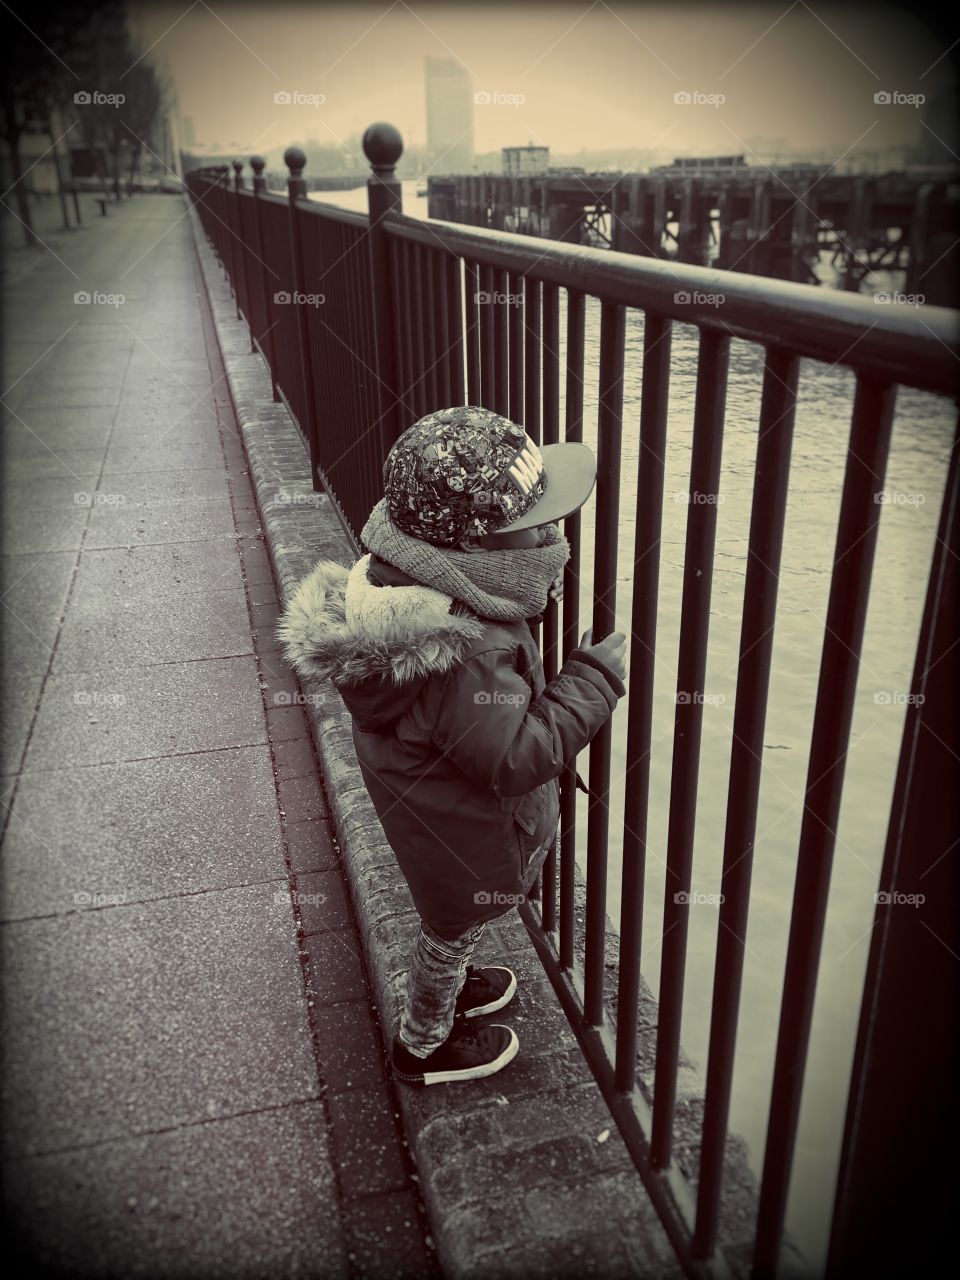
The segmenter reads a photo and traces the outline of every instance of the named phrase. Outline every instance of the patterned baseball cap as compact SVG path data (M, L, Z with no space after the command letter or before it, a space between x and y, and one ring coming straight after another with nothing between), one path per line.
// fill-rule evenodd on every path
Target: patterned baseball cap
M392 522L405 533L437 546L455 546L464 537L530 527L555 520L578 508L589 496L597 474L592 452L582 444L565 444L539 447L521 426L486 408L468 405L443 409L424 416L400 435L385 460L383 473L385 493Z

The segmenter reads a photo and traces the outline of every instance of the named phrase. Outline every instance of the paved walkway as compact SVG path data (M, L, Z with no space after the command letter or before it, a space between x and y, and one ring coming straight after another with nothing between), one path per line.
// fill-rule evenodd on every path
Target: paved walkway
M273 642L277 599L181 198L141 195L77 232L45 236L49 250L24 251L7 276L3 384L2 605L5 723L0 779L5 830L2 904L4 1177L6 1208L34 1260L76 1274L174 1276L413 1276L437 1274L432 1247L399 1123L353 919L343 887L305 718Z

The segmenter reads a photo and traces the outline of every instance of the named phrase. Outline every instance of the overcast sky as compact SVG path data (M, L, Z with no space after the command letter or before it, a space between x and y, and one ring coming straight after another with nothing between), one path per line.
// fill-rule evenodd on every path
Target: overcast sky
M906 8L876 3L866 8L801 0L743 5L608 4L601 0L573 4L383 3L244 4L223 0L147 3L135 5L141 39L175 79L181 116L192 117L197 141L246 152L278 148L295 138L338 143L380 118L396 124L408 142L425 143L424 54L452 54L474 75L474 90L513 96L514 101L476 107L475 151L533 142L561 151L613 146L664 148L675 154L748 152L753 148L817 148L831 161L846 153L916 143L924 132L916 106L874 103L876 91L929 95L949 82L952 70L945 43ZM324 96L322 106L275 105L272 97L279 90ZM674 103L679 91L725 96L722 105Z

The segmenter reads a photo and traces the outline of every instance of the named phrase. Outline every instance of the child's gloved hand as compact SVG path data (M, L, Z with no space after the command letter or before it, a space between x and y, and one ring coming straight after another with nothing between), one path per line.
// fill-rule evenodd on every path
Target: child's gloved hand
M626 639L625 633L613 632L602 641L596 644L592 644L592 629L588 629L583 635L579 647L591 652L624 682L626 678L627 670L625 659Z

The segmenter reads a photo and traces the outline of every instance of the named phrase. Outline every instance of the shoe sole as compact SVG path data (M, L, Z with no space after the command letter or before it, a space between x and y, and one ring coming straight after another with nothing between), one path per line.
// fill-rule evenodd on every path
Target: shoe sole
M443 1083L466 1082L487 1077L500 1071L512 1061L519 1049L519 1040L512 1028L504 1027L510 1034L510 1041L498 1057L490 1062L471 1067L457 1070L426 1072L415 1075L410 1075L394 1069L396 1077L405 1083L415 1085L427 1085Z
M482 1006L477 1007L457 1015L460 1019L464 1020L485 1015L499 1011L512 999L517 989L517 983L516 976L512 974L510 985L501 997Z

